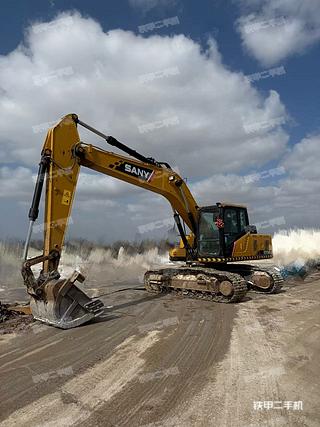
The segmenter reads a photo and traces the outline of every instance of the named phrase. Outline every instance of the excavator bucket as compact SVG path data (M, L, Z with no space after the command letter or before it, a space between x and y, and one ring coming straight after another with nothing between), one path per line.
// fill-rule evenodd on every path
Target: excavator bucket
M46 283L41 289L41 293L39 297L32 295L30 305L33 317L42 322L59 328L66 329L77 327L89 321L103 313L103 303L98 299L92 299L83 292L79 287L73 283L77 280L81 282L85 279L80 273L75 271L69 279L53 279Z

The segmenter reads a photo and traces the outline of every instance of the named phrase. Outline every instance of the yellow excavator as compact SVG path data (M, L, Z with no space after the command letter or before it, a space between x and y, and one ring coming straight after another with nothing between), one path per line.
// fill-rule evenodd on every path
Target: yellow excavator
M41 155L38 174L29 215L30 224L24 249L22 274L27 291L31 298L30 305L34 318L51 325L65 329L76 327L102 314L104 310L103 303L98 299L91 299L75 282L83 282L85 278L81 273L76 271L69 278L61 278L58 270L67 226L75 194L80 168L83 166L164 196L171 205L175 223L181 237L179 246L170 250L170 261L185 261L178 266L170 266L146 272L144 277L145 289L153 293L171 292L194 298L207 299L218 302L238 302L242 300L249 289L269 293L278 293L284 280L276 269L259 267L249 263L244 264L240 262L272 258L272 241L270 235L258 234L255 226L250 225L246 206L218 203L211 206L199 207L184 180L166 163L157 161L139 153L110 136L104 134L80 120L76 114L69 114L48 131ZM45 198L43 254L29 259L28 252L34 224L38 216L41 195L45 184ZM102 138L110 145L115 147L131 157L125 156L104 150L96 146L82 142L78 132L78 126L82 126ZM42 262L42 270L36 279L32 267Z

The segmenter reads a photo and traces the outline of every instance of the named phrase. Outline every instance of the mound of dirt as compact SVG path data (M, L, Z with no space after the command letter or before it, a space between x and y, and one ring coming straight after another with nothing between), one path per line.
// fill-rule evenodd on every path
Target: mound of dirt
M8 309L9 305L7 304L2 304L0 301L0 323L4 322L9 319L12 318L19 316L19 314L12 311Z
M2 304L0 301L0 335L6 334L14 332L23 330L27 328L29 324L33 323L33 318L31 314L24 314L15 310L8 304Z

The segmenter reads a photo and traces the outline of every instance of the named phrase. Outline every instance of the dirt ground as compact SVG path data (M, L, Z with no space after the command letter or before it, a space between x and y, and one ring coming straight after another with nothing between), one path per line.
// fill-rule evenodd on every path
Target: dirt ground
M215 426L219 427L302 426L315 427L320 425L319 397L320 393L320 273L316 272L305 280L288 281L282 294L267 296L250 292L246 301L236 305L219 304L180 298L170 295L157 296L135 289L104 296L102 299L107 307L105 316L99 321L71 330L64 331L33 322L14 333L0 335L0 426L82 426ZM136 283L127 282L105 287L91 287L90 293L104 293L127 287L137 287ZM15 290L15 296L22 294Z

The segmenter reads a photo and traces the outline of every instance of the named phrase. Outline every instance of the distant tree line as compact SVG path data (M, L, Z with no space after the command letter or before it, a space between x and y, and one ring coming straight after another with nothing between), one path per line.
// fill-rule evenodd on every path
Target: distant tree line
M108 244L99 242L99 243L80 238L78 239L71 239L66 241L64 249L69 253L81 256L85 258L90 254L93 249L97 249L110 250L113 257L117 256L121 247L123 247L126 253L130 255L142 254L151 249L158 248L159 253L166 253L173 245L173 243L166 239L159 240L153 239L148 239L136 241L120 240ZM23 251L24 243L22 240L16 239L6 239L0 242L1 246L1 253L7 252L13 254L20 258ZM43 246L42 240L32 240L30 246L31 247L42 252Z

